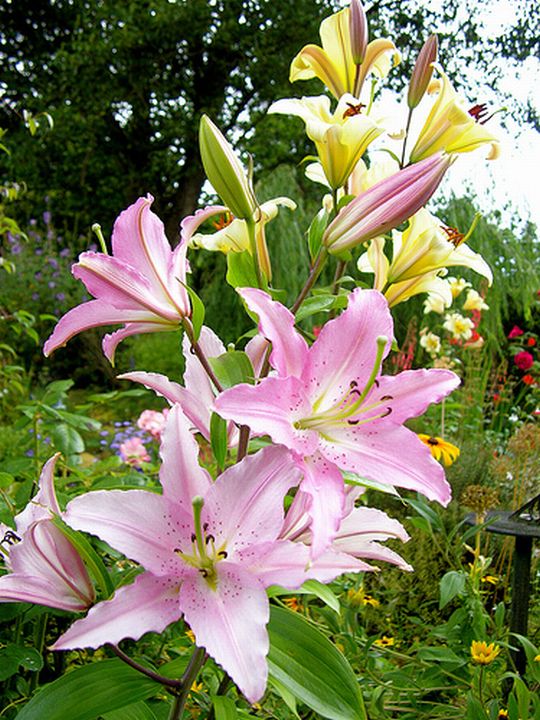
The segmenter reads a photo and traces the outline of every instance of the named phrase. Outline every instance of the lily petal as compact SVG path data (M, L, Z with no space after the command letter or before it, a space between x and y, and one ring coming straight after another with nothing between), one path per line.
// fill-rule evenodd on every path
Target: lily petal
M66 522L76 530L82 530L96 535L129 558L138 562L157 575L172 573L182 574L183 563L174 551L178 546L191 547L192 517L181 507L176 505L173 517L169 511L169 504L164 497L144 490L112 490L110 491L95 491L77 497L68 504L64 517Z
M174 405L169 413L162 436L160 455L162 462L160 470L160 482L163 488L164 496L171 500L180 504L190 515L192 511L192 501L194 497L204 495L211 486L212 481L208 472L199 465L199 445L190 431L190 424L188 419L183 413L179 405Z
M127 637L137 641L144 633L151 631L160 633L171 623L179 619L181 615L178 600L178 584L168 579L145 572L137 577L131 585L123 586L116 591L112 599L101 602L91 608L87 616L77 621L51 646L51 650L62 650L91 647L96 648L105 644L116 644Z
M250 288L237 289L250 310L259 316L259 329L262 335L272 343L272 352L270 356L270 364L277 370L280 375L292 375L299 377L302 373L307 358L308 348L306 341L294 328L295 322L294 315L280 303L272 301L269 295L261 290Z
M17 529L20 534L25 533L31 524L39 520L51 518L51 513L60 514L61 512L56 496L54 485L54 470L61 453L57 453L45 463L40 475L38 492L31 500L22 512L19 513L15 518Z
M266 627L269 617L269 605L262 583L238 565L223 561L218 567L218 580L216 590L210 591L204 578L198 573L194 573L183 581L180 591L180 606L196 638L198 646L204 647L211 656L223 667L251 703L261 699L266 686L268 671L266 660L269 644Z
M343 478L337 466L325 458L319 452L304 460L304 478L302 482L302 492L306 493L311 499L308 511L311 518L311 530L312 534L311 551L311 557L316 560L330 545L340 525L344 509L345 498Z

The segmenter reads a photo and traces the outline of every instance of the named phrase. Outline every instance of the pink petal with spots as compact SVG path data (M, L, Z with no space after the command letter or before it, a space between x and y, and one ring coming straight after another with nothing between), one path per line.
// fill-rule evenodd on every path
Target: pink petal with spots
M215 401L215 408L222 417L247 425L256 433L270 436L275 443L282 444L301 455L309 455L316 450L318 443L318 433L311 430L302 430L294 427L294 422L311 414L311 407L303 390L303 383L295 377L290 376L285 378L272 377L266 378L256 386L241 384L223 392Z
M270 542L247 548L238 552L238 561L257 577L265 587L277 584L289 589L296 589L311 577L306 571L310 561L310 555L308 547L301 543L297 543L287 540L282 540L275 542Z
M136 577L132 585L122 586L116 591L112 599L101 602L91 608L86 617L76 621L52 646L51 650L63 650L88 647L95 648L108 643L115 644L126 638L137 640L145 633L151 631L160 633L171 623L179 619L181 615L178 599L178 582L146 572Z
M343 469L352 471L368 478L394 486L401 487L420 492L431 500L436 500L446 506L451 498L451 490L445 478L444 472L440 464L433 459L429 450L413 432L402 426L392 424L387 417L366 424L344 428L332 428L330 437L320 438L320 450L323 455Z
M303 463L304 475L301 485L302 492L308 494L311 501L309 505L308 513L311 519L310 529L312 534L311 547L311 555L314 560L321 555L330 545L340 525L344 509L345 496L343 478L336 465L329 461L318 452L309 458L305 458Z
M259 329L262 335L272 343L272 352L270 356L270 363L278 372L279 376L293 375L297 377L301 377L307 356L308 348L306 341L294 328L295 320L294 315L280 303L272 300L268 294L260 290L252 288L243 288L237 290L248 306L250 310L259 316Z
M182 506L188 515L192 515L192 501L195 496L203 496L213 484L208 472L199 465L199 446L190 430L190 423L188 419L183 413L179 405L174 405L169 413L162 435L160 454L162 461L160 472L160 482L163 488L164 496Z
M374 388L367 399L366 403L373 398L375 400L381 397L390 397L392 401L386 401L384 405L389 405L392 409L392 422L400 423L424 413L430 404L439 402L460 385L460 378L453 372L442 369L421 369L403 371L397 375L380 377L378 388Z
M185 565L175 551L177 547L191 548L192 516L178 505L172 505L162 496L143 490L112 490L91 492L77 497L68 504L64 518L71 527L96 535L129 558L136 561L157 575L182 574Z
M268 672L266 657L270 645L266 628L269 617L269 603L261 582L241 567L228 561L217 565L218 578L216 590L211 589L200 573L194 573L183 581L180 591L180 606L196 638L197 646L204 647L211 656L230 676L250 702L257 702L262 696L266 686Z
M379 291L356 289L349 296L348 307L339 317L326 323L317 339L310 349L305 375L306 391L312 401L316 401L317 412L321 412L335 405L350 391L352 382L356 383L361 392L374 368L377 351L376 336L386 336L388 341L384 355L390 350L393 334L393 324L387 301Z
M283 499L288 489L300 481L300 473L291 455L285 448L278 446L270 446L253 455L248 456L240 462L224 471L210 488L205 497L205 503L202 513L202 519L209 522L209 531L216 539L216 546L226 542L230 560L235 552L252 545L268 541L273 541L278 537L284 518Z

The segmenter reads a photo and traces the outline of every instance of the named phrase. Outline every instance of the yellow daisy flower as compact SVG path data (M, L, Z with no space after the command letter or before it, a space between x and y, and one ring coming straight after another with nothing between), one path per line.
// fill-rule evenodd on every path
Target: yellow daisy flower
M393 637L383 636L384 637L378 639L374 641L374 645L378 647L384 648L393 646L395 644L395 640Z
M482 665L488 665L492 663L501 652L501 647L493 643L488 644L483 641L473 641L470 649L472 661L477 664Z
M418 434L419 439L426 444L429 448L433 457L437 460L442 460L445 466L450 466L460 456L460 449L456 446L439 437L432 436L425 434Z

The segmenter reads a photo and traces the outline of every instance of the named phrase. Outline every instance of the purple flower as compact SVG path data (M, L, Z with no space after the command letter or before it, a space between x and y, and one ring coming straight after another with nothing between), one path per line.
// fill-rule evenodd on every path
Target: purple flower
M58 261L54 258L48 258L47 261L50 266L54 269L57 269L58 267Z
M45 211L43 214L43 222L47 225L49 225L51 222L51 214L49 211Z

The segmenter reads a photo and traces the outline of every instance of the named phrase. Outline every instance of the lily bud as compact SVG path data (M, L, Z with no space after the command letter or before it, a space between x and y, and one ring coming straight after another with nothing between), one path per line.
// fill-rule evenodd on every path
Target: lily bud
M351 0L349 12L349 21L351 48L353 60L356 65L360 65L364 61L366 49L368 42L368 23L366 14L361 0Z
M346 251L379 235L386 233L414 215L431 197L440 183L446 171L453 161L453 156L439 153L404 169L377 183L352 201L344 208L327 228L322 241L330 253L335 254Z
M415 64L411 77L409 85L407 101L409 108L413 109L419 104L425 93L431 80L433 70L432 63L437 61L438 45L438 40L436 35L431 35L426 41L421 49Z
M199 139L201 158L208 179L224 203L236 218L247 219L252 218L256 205L255 199L245 172L238 158L230 145L221 132L208 116L202 115L199 131Z

